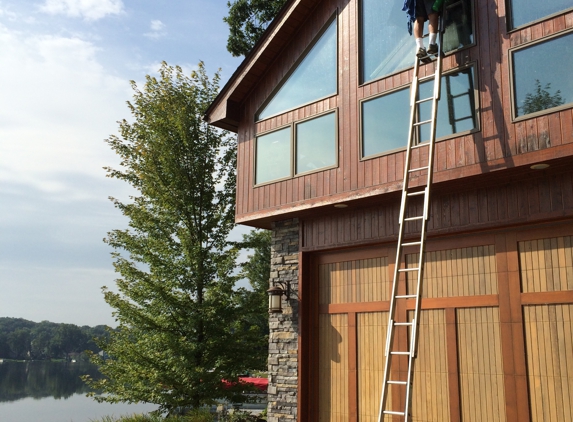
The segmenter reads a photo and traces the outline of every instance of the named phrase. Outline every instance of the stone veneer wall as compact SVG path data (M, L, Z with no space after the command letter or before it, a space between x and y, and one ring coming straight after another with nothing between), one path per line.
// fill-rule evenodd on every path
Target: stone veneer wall
M297 421L298 375L298 301L296 297L287 303L283 297L283 314L270 314L269 323L270 327L268 367L269 382L268 393L268 422ZM274 223L272 230L270 286L274 281L290 282L292 291L298 293L298 275L299 229L298 218Z

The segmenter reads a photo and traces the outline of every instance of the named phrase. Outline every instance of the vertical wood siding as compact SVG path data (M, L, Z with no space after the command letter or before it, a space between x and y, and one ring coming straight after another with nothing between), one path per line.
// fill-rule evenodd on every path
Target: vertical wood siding
M498 293L497 273L495 261L495 245L487 245L465 248L427 252L426 256L423 286L423 298L488 295ZM417 280L417 274L407 273L408 283L408 292L415 293ZM408 267L417 267L419 254L408 254L405 259Z
M358 413L360 422L378 422L378 416L384 369L384 361L381 357L385 348L388 317L388 312L373 312L371 313L360 313L357 315L358 331L358 347L357 351L358 363ZM392 403L391 390L387 402Z
M446 327L445 314L444 310L423 310L420 314L419 339L417 359L414 368L414 377L412 393L412 422L434 422L441 421L446 422L450 420L450 414L447 359Z
M504 386L501 343L499 309L488 307L490 308L457 309L457 316L460 388L462 420L468 422L506 422Z
M389 300L390 281L388 276L387 265L387 257L350 261L320 265L319 270L319 305Z
M289 207L339 194L355 194L376 188L383 192L397 191L402 177L404 152L399 152L361 161L359 155L359 100L409 84L412 76L412 68L362 86L358 86L358 0L323 0L316 6L292 41L267 68L266 72L242 104L242 115L239 127L237 207L237 217L255 218L257 214L269 210L288 211ZM436 171L460 170L447 176L453 181L467 168L479 166L477 173L515 166L515 156L536 151L541 160L552 157L551 152L573 143L573 110L568 109L514 123L511 120L511 105L508 49L573 27L573 12L564 13L547 20L508 34L505 23L505 2L501 0L476 1L476 46L448 56L444 59L444 70L453 69L468 62L476 63L476 76L480 110L480 123L481 131L438 142L435 166ZM324 111L338 109L339 148L338 152L339 168L326 170L254 188L254 142L257 134L303 119ZM310 44L334 12L338 13L338 94L260 122L254 123L254 115ZM414 162L424 153L422 149L414 154ZM423 74L432 72L429 65L422 69ZM555 152L555 156L562 156L563 152Z
M348 323L346 315L320 315L319 320L319 396L319 421L338 422L347 422L349 413L348 404Z
M522 287L522 292L545 292L550 291L573 290L573 237L570 236L551 238L519 242L519 247Z
M532 422L542 422L573 421L573 304L564 305L550 305L528 306L524 307L525 334L527 355L527 364Z

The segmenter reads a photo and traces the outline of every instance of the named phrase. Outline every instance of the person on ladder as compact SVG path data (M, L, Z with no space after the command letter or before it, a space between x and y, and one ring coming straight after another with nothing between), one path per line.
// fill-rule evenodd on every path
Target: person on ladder
M434 2L434 0L417 0L415 9L416 15L414 26L414 35L416 39L416 45L417 49L416 56L421 59L429 55L434 55L438 53L438 49L437 40L439 11L442 1L438 0ZM424 22L429 20L429 43L427 51L424 47L423 38Z
M407 12L408 18L408 32L412 35L412 21L414 35L416 39L416 56L421 59L430 55L434 55L438 53L438 47L437 42L439 14L442 4L444 0L404 0L404 5L402 10ZM424 23L429 20L429 45L427 51L424 46L423 37Z

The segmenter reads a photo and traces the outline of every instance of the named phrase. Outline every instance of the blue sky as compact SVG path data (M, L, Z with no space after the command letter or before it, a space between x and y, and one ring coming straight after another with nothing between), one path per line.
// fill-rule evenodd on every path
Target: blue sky
M220 67L224 83L240 63L240 59L232 57L225 48L228 29L222 19L227 13L226 0L0 0L0 316L19 317L37 321L46 320L84 325L113 324L111 310L103 300L101 286L113 287L115 277L108 247L102 241L108 230L125 227L126 222L108 200L108 195L126 199L130 190L120 182L105 178L104 166L117 166L118 160L103 140L117 132L117 120L130 117L125 102L131 99L130 79L141 84L146 74L154 74L163 60L173 65L180 65L188 73L202 59L211 75Z

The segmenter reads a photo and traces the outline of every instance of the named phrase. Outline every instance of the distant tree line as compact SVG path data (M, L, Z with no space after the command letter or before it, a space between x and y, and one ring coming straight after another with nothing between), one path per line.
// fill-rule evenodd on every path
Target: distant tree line
M97 353L101 350L95 343L94 338L107 337L106 326L100 325L93 327L85 326L81 327L73 324L57 323L46 321L38 323L20 318L10 318L2 317L0 321L0 358L7 359L32 359L36 360L51 359L69 359L71 355L81 353L87 350Z

